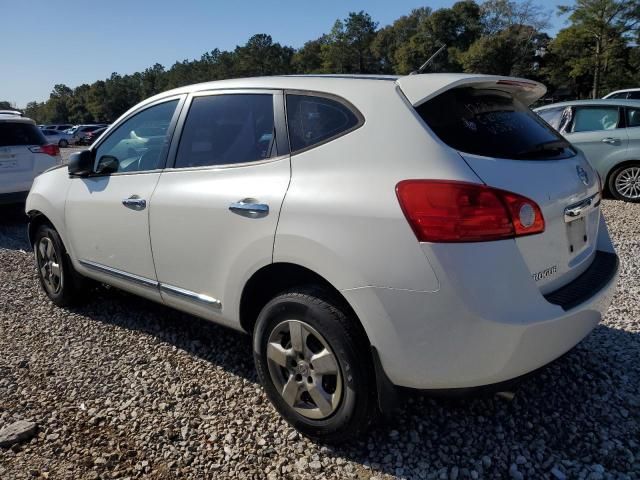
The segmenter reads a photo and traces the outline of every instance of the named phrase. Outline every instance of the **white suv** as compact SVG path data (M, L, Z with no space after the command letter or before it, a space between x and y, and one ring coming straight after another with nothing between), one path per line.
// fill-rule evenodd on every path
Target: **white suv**
M400 77L291 76L220 81L185 87L155 96L126 112L89 150L73 155L69 165L38 176L28 199L29 230L42 286L54 303L65 306L78 297L88 277L253 335L254 357L259 377L274 406L294 426L308 436L336 442L362 431L380 410L392 405L397 386L428 390L453 390L498 384L536 370L572 348L599 323L613 296L618 263L600 208L599 178L582 155L526 107L546 91L542 84L518 79L479 75L437 74Z
M58 146L49 144L40 129L37 128L33 120L16 114L0 113L0 204L20 203L25 201L34 177L51 167L61 163L61 159Z

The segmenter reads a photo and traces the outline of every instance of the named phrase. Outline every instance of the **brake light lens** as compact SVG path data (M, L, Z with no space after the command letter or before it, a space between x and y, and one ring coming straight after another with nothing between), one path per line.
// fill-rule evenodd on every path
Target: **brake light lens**
M52 144L47 144L45 145L30 147L30 151L34 153L41 153L46 154L52 156L58 156L60 152L58 145Z
M396 193L403 212L420 242L474 242L498 240L539 233L543 232L545 227L543 215L538 205L533 201L521 195L480 184L455 181L427 180L405 180L397 184Z

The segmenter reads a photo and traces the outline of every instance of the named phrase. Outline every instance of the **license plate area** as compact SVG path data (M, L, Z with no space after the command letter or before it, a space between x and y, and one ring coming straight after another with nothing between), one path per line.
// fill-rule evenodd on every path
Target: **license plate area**
M0 160L0 170L14 169L17 168L17 161L15 160Z
M569 253L572 258L583 250L588 245L588 240L585 217L580 217L566 224L567 228L567 234Z

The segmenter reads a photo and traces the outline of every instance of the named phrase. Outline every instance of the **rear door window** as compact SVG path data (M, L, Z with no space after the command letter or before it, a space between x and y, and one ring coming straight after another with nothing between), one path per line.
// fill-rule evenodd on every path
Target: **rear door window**
M626 108L626 123L627 127L640 127L640 108Z
M23 123L0 122L0 146L22 146L43 145L47 143L46 139L41 130L34 125Z
M417 112L431 129L444 143L461 152L491 157L515 159L554 159L574 156L575 152L567 141L534 113L508 93L496 90L479 90L471 88L451 89L417 107Z
M573 124L571 130L574 133L581 132L607 130L612 130L618 128L619 116L619 111L618 107L576 107L574 115Z
M198 167L235 164L264 160L272 156L275 150L273 94L221 94L223 95L199 96L193 99L186 119L179 145L174 168Z
M337 100L321 96L292 94L286 94L287 119L291 152L295 153L329 141L345 134L359 127L363 122L361 115L344 103Z
M629 92L627 97L625 98L630 99L640 99L640 91L632 91L634 92Z

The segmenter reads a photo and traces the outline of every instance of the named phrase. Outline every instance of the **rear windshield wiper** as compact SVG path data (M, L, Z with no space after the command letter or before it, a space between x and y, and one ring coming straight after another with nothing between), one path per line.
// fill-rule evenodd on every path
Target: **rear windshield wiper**
M514 156L517 158L525 158L532 157L537 155L546 154L549 156L561 154L565 149L570 148L570 144L565 140L559 139L557 140L553 140L537 144L531 148L517 152Z

